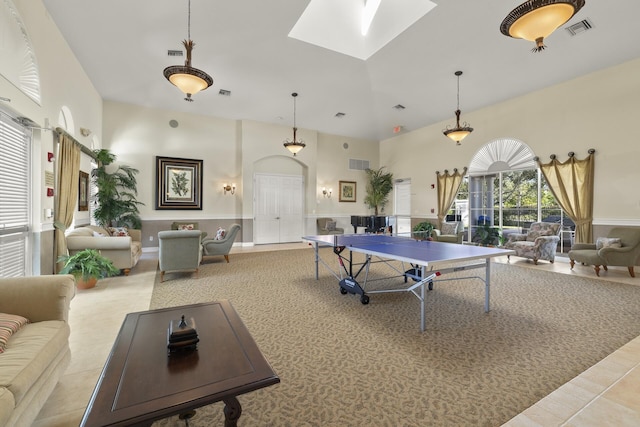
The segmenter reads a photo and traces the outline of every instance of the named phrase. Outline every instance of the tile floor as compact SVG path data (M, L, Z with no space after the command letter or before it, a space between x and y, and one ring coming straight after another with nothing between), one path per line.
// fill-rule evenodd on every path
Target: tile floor
M131 272L129 276L105 279L95 289L78 292L72 303L70 315L71 334L70 343L72 358L70 366L43 408L34 424L35 427L78 427L90 397L125 315L129 313L148 309L157 265L157 252L145 252L138 265ZM538 402L505 424L510 427L551 426L640 426L640 336ZM572 272L566 259L557 257L554 265L543 261L537 266L524 259L513 257L511 263L568 274L591 277L595 277L592 267L576 266ZM610 268L609 272L601 272L602 280L611 280L640 285L640 274L634 279L629 277L626 268ZM232 253L282 249L308 248L306 243L276 245L262 245L250 247L234 246ZM507 262L506 258L498 258L496 262Z

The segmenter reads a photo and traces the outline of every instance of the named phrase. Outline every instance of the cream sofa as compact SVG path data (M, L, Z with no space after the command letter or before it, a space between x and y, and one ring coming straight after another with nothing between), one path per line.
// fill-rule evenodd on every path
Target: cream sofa
M141 230L128 229L129 236L116 237L110 236L105 228L97 226L84 226L72 230L66 233L66 240L69 254L72 255L81 250L89 248L99 250L102 255L112 261L115 267L124 271L125 275L128 275L130 271L137 263L142 253L141 234ZM102 235L105 237L98 237Z
M27 427L31 425L67 367L70 360L68 313L70 302L75 293L75 283L72 275L51 275L16 278L0 278L0 312L22 316L28 319L29 323L21 328L10 337L3 353L0 353L0 426Z

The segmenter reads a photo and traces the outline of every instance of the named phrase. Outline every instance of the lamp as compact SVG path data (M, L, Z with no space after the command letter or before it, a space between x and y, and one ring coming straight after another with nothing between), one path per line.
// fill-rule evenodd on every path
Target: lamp
M529 0L512 10L502 22L500 28L502 34L515 38L520 38L535 42L537 46L532 49L533 53L545 50L544 39L559 27L564 24L576 14L585 5L585 0Z
M226 183L223 185L224 194L226 195L227 192L230 192L232 195L235 194L236 186L236 184L234 183L230 185Z
M332 189L328 189L328 191L324 186L322 189L322 193L324 197L329 198L331 198L332 193Z
M213 79L205 72L191 66L192 50L195 44L190 37L190 0L188 1L188 40L183 40L183 44L186 50L186 56L185 65L170 66L164 69L163 73L166 78L186 95L185 100L189 102L193 101L191 96L210 87L213 83Z
M444 135L456 142L456 145L461 145L460 142L468 135L473 131L473 127L472 129L467 122L464 122L462 128L460 125L460 116L461 112L459 106L459 82L460 76L464 73L461 71L457 71L454 73L458 79L457 106L457 110L455 111L456 119L456 125L453 129L448 127L443 131Z
M284 147L288 149L294 156L307 145L302 141L298 141L296 138L297 129L296 124L296 98L298 94L294 92L292 95L294 102L293 138L292 142L288 139L284 141Z

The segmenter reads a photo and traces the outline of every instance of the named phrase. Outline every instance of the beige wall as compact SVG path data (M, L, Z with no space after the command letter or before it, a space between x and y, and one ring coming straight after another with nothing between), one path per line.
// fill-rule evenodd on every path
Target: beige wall
M594 225L640 225L640 194L636 187L640 179L640 145L627 126L640 116L640 59L629 62L473 112L463 111L462 119L469 122L476 129L458 147L442 134L442 129L453 123L455 118L380 142L380 161L398 176L406 176L412 178L412 217L434 218L429 209L437 207L437 193L429 186L436 181L436 170L464 168L483 145L500 138L512 138L524 142L546 163L552 153L564 162L568 152L575 151L577 158L584 158L590 148L595 148L595 182Z

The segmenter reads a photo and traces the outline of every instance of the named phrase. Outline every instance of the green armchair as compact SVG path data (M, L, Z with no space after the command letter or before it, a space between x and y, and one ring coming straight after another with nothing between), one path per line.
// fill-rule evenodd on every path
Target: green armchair
M158 232L159 254L159 268L161 272L161 282L164 281L165 272L188 271L195 272L196 278L202 258L201 231L197 230L169 230Z
M640 228L621 227L611 228L609 235L605 238L598 238L595 244L575 243L568 254L570 261L571 269L573 269L576 261L586 265L593 265L596 275L599 276L601 266L606 272L609 266L626 266L631 277L635 277L634 267L640 260Z
M433 241L452 243L462 244L464 233L464 226L462 222L442 222L439 228L434 228L431 234Z
M241 228L239 224L233 224L223 239L219 240L212 238L203 240L202 245L205 256L224 256L227 263L229 263L229 259L228 255L232 247L237 234Z

